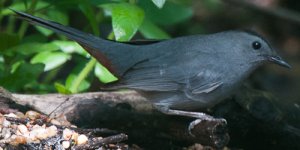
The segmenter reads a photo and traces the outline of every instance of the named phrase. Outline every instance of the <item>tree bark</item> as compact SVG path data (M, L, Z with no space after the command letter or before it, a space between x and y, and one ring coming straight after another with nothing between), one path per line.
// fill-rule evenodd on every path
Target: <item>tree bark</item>
M12 104L19 106L13 108L29 107L53 118L66 118L67 120L80 127L96 128L107 128L127 133L129 138L135 142L139 141L143 143L157 140L170 141L175 141L183 143L202 143L200 144L222 149L229 141L229 136L227 132L226 124L215 121L203 121L197 124L193 130L191 131L193 135L190 134L188 130L189 125L193 120L195 118L190 118L166 115L155 110L151 103L135 91L107 92L98 92L67 95L55 94L36 95L18 94L11 94L3 89L0 92L0 102L7 104L4 106L12 106Z

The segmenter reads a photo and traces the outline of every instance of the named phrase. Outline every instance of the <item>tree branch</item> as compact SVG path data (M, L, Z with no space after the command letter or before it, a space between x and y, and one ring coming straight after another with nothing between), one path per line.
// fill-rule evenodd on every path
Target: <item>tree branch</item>
M79 126L83 126L91 128L107 128L121 131L126 133L132 139L140 140L140 139L152 141L154 140L179 141L189 143L193 143L197 142L206 145L218 148L222 148L229 142L229 138L226 127L226 124L216 121L204 121L197 124L192 132L193 136L189 134L188 127L193 118L189 118L176 116L171 116L163 114L155 110L151 103L149 102L135 91L125 91L121 92L103 92L87 93L68 95L54 94L36 95L14 94L0 94L1 95L11 95L7 98L21 106L28 106L44 114L48 115L52 118L67 118L67 120Z

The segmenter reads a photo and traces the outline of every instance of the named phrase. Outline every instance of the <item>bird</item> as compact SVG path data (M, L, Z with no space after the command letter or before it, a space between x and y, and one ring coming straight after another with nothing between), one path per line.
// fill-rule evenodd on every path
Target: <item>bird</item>
M112 90L125 89L131 89L135 90L145 97L160 111L167 114L185 116L198 118L204 120L210 120L214 118L201 112L195 112L195 110L203 109L212 107L231 95L240 87L245 79L255 70L261 66L268 63L273 63L288 68L292 67L279 56L266 39L253 31L239 30L231 30L215 33L203 35L191 35L165 40L160 40L145 42L118 42L104 39L52 21L47 20L19 11L13 10L20 18L27 21L32 24L41 26L63 35L78 43L92 56L103 65L119 79L118 81L109 85L108 88Z

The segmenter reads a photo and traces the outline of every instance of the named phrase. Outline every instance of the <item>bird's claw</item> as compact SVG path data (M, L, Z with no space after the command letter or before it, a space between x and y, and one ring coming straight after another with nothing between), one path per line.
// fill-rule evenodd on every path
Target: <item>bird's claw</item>
M195 127L197 125L204 121L212 121L219 122L219 124L223 124L226 125L227 123L227 121L226 120L222 118L217 118L219 119L215 118L209 118L205 119L197 119L191 122L188 127L188 131L189 135L193 136L191 137L196 137L192 132L192 131Z

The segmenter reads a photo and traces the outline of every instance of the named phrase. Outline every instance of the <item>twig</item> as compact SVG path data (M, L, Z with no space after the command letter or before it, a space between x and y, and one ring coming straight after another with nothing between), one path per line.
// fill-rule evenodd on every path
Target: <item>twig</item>
M102 139L96 138L95 138L90 142L87 144L79 146L75 146L74 149L76 150L89 149L93 149L100 148L102 146L113 143L117 143L128 139L128 136L125 134L122 133L117 135L107 137Z
M11 122L18 124L26 124L31 120L28 118L21 118L9 117L5 117L5 119Z
M91 134L96 135L94 134L99 134L112 135L120 133L114 130L111 130L106 128L102 128L88 129L79 128L69 127L57 125L55 125L57 128L62 129L68 128L82 134ZM54 124L48 123L47 126L50 126Z
M102 134L111 135L119 133L120 132L114 131L116 130L112 130L105 128L101 128L89 129L85 129L79 128L67 127L70 128L72 130L73 130L79 133L83 133L87 134L85 133L94 134Z

